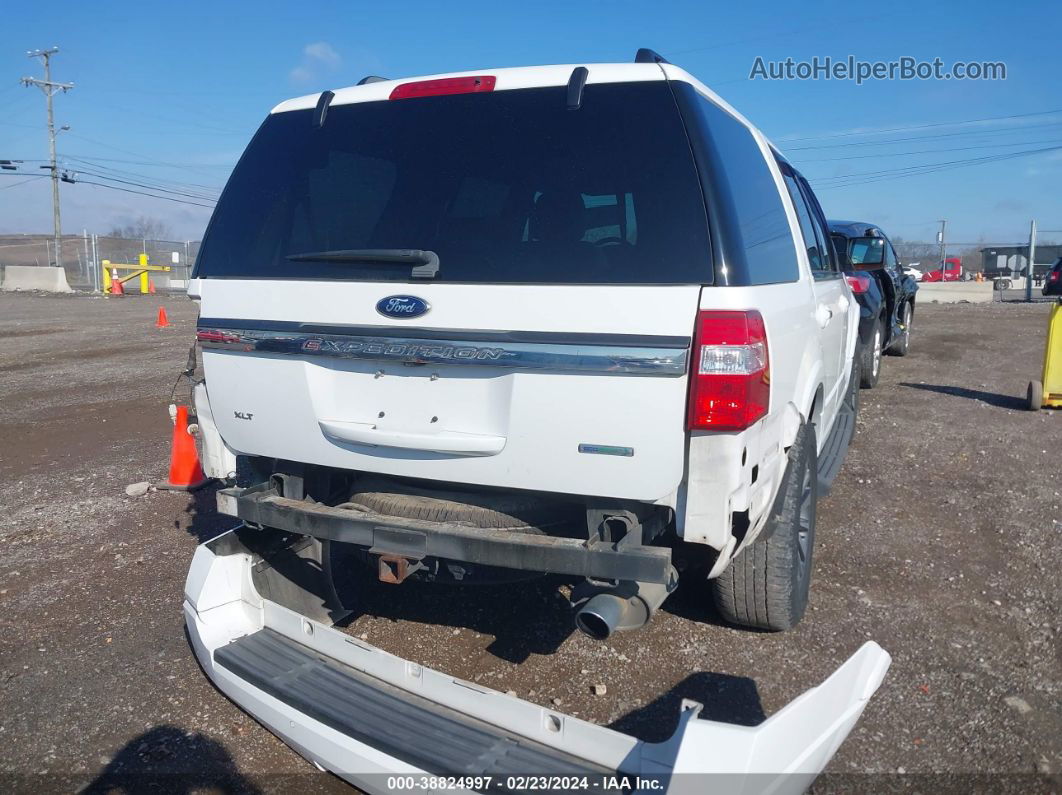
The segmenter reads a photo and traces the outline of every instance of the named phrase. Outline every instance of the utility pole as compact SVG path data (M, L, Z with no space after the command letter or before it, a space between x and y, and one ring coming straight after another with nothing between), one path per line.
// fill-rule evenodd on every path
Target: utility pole
M47 50L38 50L26 53L28 57L41 59L44 66L44 79L24 77L20 80L26 87L35 86L41 89L45 95L47 107L47 119L50 149L50 166L52 186L55 263L56 267L62 267L62 250L59 187L59 175L56 159L56 135L53 111L53 96L58 91L66 92L74 87L73 83L57 83L51 81L50 66L50 58L59 51L58 47L53 47Z
M945 282L946 268L945 258L946 254L945 233L947 220L940 220L941 227L938 236L938 242L940 245L940 252L939 256L940 260L941 282Z
M1029 247L1028 258L1028 268L1026 276L1025 293L1025 302L1032 302L1032 289L1035 264L1035 250L1037 229L1036 228L1036 220L1031 220L1030 225Z

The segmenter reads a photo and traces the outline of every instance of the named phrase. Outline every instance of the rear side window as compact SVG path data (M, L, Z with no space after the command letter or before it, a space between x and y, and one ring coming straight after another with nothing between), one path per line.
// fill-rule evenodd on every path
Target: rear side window
M320 261L294 255L357 250L416 249L435 251L440 262L435 281L485 283L711 283L712 276L707 219L698 176L679 111L665 81L587 85L580 110L567 110L564 86L331 106L322 128L314 128L311 110L273 114L266 120L238 164L219 202L200 251L196 273L198 277L369 280L410 280L410 267L363 261Z
M727 250L729 259L739 258L741 262L727 262L728 267L747 274L750 284L765 284L796 281L799 275L788 219L771 170L750 130L727 112L701 95L697 94L691 106L700 117L701 127L711 141L711 188L726 207L730 222L726 229L727 235L737 241L728 241Z
M783 178L792 199L802 235L805 249L812 271L823 271L823 251L816 230L816 225L809 208L796 180L792 174L786 173Z
M815 228L818 244L821 254L819 271L840 278L840 271L834 249L829 243L828 223L817 198L806 180L803 176L798 175L798 182L812 216Z

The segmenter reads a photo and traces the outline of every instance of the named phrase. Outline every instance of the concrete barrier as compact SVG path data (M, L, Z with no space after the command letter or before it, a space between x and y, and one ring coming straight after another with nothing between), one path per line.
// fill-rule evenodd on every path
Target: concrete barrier
M59 267L41 266L16 266L10 265L4 267L0 287L4 291L42 291L60 293L69 293L74 292L68 283L65 270Z
M915 302L922 303L934 302L947 303L957 303L961 302L978 303L984 303L993 301L993 284L989 282L970 282L920 283Z

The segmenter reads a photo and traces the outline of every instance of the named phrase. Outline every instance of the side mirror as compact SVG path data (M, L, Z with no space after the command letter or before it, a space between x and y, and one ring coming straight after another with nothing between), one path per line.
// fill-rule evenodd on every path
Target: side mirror
M879 237L861 237L851 239L848 249L852 263L851 270L868 271L884 269L885 240Z

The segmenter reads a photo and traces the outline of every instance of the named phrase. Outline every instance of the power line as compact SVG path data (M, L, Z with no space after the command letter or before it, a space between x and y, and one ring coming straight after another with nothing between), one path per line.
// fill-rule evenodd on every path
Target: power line
M776 140L794 142L814 140L826 140L847 137L853 137L883 134L893 132L939 127L956 126L993 121L1007 120L1062 113L1062 109L989 117L948 122L941 122L885 128L871 131L852 131L824 136L814 136L799 138L792 138L784 137Z
M156 114L144 113L142 109L111 103L97 103L100 106L121 112L134 113L137 118L146 118L164 122L169 125L175 124L223 135L235 135L247 137L249 133L245 130L239 131L211 125L202 124L191 120L161 116Z
M74 180L79 184L93 185L127 193L140 195L168 201L202 207L208 209L213 209L212 205L198 203L166 196L160 196L155 194L132 190L102 183L84 180Z
M119 183L180 196L208 201L217 201L214 198L200 194L171 190L160 186L130 181L108 175L86 170L77 170L74 174L83 173L113 182Z
M223 168L231 170L234 166L226 164L194 163L184 162L180 163L151 160L133 160L112 158L98 157L94 157L94 159L102 162L115 162L128 164L141 165L158 166L183 169L191 167L212 168ZM67 155L68 158L73 155Z
M862 172L815 180L818 190L826 190L843 187L860 186L876 182L960 168L1053 151L1062 150L1062 145L1019 152L926 164L872 172ZM871 179L857 179L868 175ZM821 182L833 182L823 186Z
M96 140L82 135L71 133L73 137L122 153L131 155L142 158L149 159L150 155L145 155L141 153L114 146L105 142ZM184 165L186 166L174 166L191 171L197 171L195 167Z
M785 152L804 151L814 149L828 149L858 146L882 146L911 141L917 141L966 136L991 136L1003 134L1008 134L1047 127L1056 127L1062 125L1062 121L1057 121L1044 124L1028 125L992 130L974 130L899 138L881 141L844 142L840 143L785 148Z
M962 151L1042 144L1062 144L1062 141L1054 140L1040 140L1009 143L985 144L963 147L930 149L926 150L914 150L901 152L881 153L825 158L801 159L793 158L801 163L824 162L832 162L857 159L899 157L923 154L931 154L958 151Z
M164 178L116 168L84 158L66 155L61 157L66 161L74 161L78 163L86 164L91 168L98 168L110 173L117 174L121 176L138 178L165 184L175 187L197 188L217 193L221 190L220 186L206 185L167 179Z
M846 180L853 177L885 175L909 171L915 171L951 165L972 164L989 161L1008 159L1015 157L1061 149L1062 146L1053 146L1019 152L985 156L932 163L898 167L898 168L867 172L856 172L851 174L822 178L828 180Z
M0 187L0 191L1 190L9 189L20 185L25 184L35 179L43 178L47 175L31 175L25 179L21 181Z

